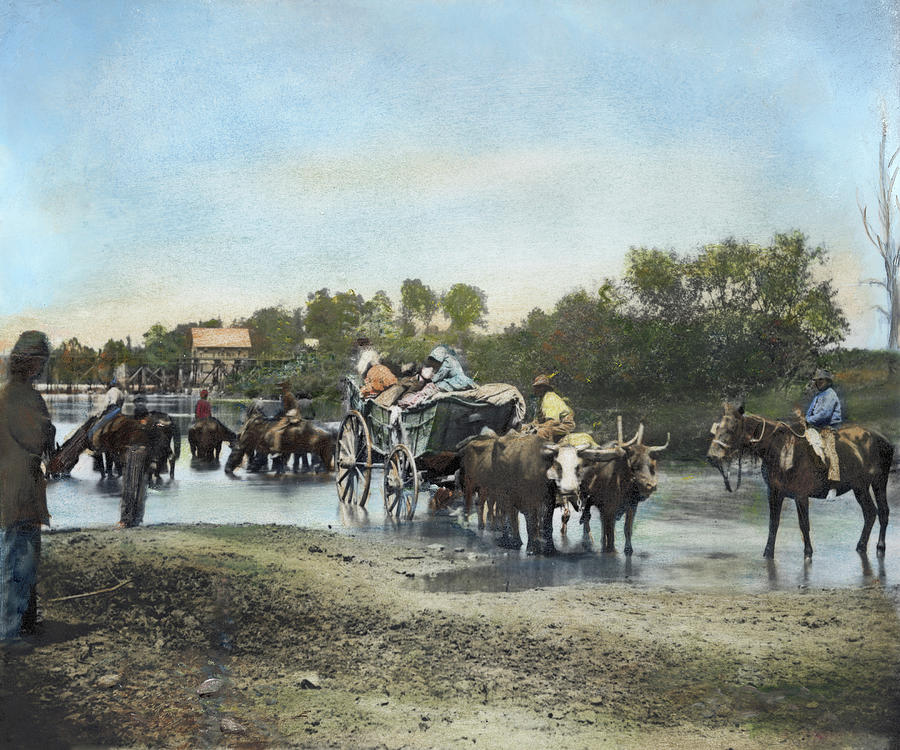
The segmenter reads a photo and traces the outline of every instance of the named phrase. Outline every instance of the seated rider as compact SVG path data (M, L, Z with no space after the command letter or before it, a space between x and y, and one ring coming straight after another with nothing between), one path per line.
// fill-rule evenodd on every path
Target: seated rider
M211 405L208 399L208 390L204 389L200 391L200 398L195 407L195 419L198 420L210 418L212 415Z
M817 392L810 403L805 415L807 427L807 439L815 452L827 467L829 480L836 481L840 480L839 464L835 446L835 431L842 423L842 412L840 400L832 386L833 380L831 373L823 369L818 369L815 373L813 379Z
M810 403L805 416L807 424L817 428L828 427L835 429L841 425L842 419L842 412L840 400L832 386L833 380L831 373L823 369L818 369L815 373L813 381L818 391Z
M302 421L297 400L291 390L291 385L290 381L283 381L280 385L282 389L282 398L283 416L273 428L272 447L274 453L279 453L280 451L283 434L289 425L298 424Z
M530 424L524 426L523 431L536 434L545 439L556 442L564 436L574 431L575 427L574 413L572 409L554 390L548 376L540 375L534 379L532 386L535 395L539 401L534 421Z

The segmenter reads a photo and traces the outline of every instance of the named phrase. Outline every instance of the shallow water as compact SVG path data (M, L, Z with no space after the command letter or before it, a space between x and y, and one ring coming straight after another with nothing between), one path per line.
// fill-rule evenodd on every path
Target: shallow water
M229 448L224 445L220 462L211 466L191 459L186 437L194 403L188 396L149 397L149 407L170 413L178 421L183 440L174 478L148 490L144 523L286 524L352 534L364 539L415 540L443 546L451 556L478 556L485 565L433 576L413 578L411 584L435 591L511 591L583 581L621 581L641 585L750 591L863 586L878 582L890 586L900 584L900 477L893 473L887 490L894 521L888 528L886 557L875 556L878 524L873 528L868 557L854 552L863 519L852 493L831 501L811 500L813 562L804 563L802 542L792 501L785 501L774 562L762 559L768 526L765 490L757 468L745 466L744 483L736 493L725 492L719 473L704 464L661 462L658 492L640 506L633 529L634 556L621 554L624 541L621 520L617 525L616 554L584 551L581 527L573 514L567 537L560 536L558 515L554 527L558 556L539 559L497 548L492 533L463 522L458 511L431 517L427 511L427 493L420 493L418 510L412 523L397 523L384 515L380 471L374 471L366 509L343 506L338 500L332 474L249 474L240 468L233 479L223 471ZM53 529L112 526L118 519L120 480L100 480L84 454L69 478L49 482L48 499ZM85 420L91 408L86 396L47 396L59 440ZM243 420L242 408L235 404L213 403L213 414L235 430ZM599 543L600 523L595 514L591 527ZM407 569L415 573L415 559L408 560Z

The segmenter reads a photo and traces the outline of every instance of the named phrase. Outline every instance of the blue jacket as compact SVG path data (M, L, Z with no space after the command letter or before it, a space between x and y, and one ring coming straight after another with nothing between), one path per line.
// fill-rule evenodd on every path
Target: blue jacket
M441 364L432 377L431 382L435 384L440 391L447 391L465 390L477 387L475 381L466 375L455 351L449 347L436 346L428 356Z
M814 396L806 412L806 422L814 427L838 426L842 421L842 416L840 400L833 388L829 387Z

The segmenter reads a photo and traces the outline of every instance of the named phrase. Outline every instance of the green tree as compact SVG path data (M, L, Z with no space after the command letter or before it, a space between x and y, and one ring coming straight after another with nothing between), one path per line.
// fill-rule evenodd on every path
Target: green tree
M182 360L186 347L183 334L177 331L171 331L159 323L155 323L148 331L143 334L144 346L143 358L147 365L158 367Z
M296 310L290 311L281 306L257 309L249 318L240 320L236 325L249 328L253 351L258 356L267 356L279 358L288 358L294 355L303 338L302 311Z
M109 339L104 345L100 351L97 360L98 378L104 381L108 381L111 377L116 369L120 364L127 363L129 359L129 352L125 343L121 340L117 340Z
M97 361L97 352L89 347L80 343L77 338L73 337L62 344L53 354L53 378L59 382L70 384L76 383L91 382L97 379L96 365Z
M418 319L426 329L441 306L437 295L431 288L423 283L420 279L404 279L401 288L401 319L405 326L410 327L414 326L414 321Z
M309 295L306 305L305 324L308 333L319 340L321 349L333 352L345 348L358 331L363 312L363 298L351 290L337 293L332 296L326 287Z
M360 331L373 340L382 340L386 338L394 338L399 334L395 319L393 304L384 290L378 290L372 298L363 304L360 325Z
M465 333L473 326L486 327L485 317L487 313L486 294L478 287L461 283L456 283L441 298L441 309L450 322L451 328L460 333Z

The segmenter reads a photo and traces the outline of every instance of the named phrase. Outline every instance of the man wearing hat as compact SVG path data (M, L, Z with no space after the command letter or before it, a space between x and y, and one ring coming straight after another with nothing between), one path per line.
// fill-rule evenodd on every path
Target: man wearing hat
M836 451L834 430L841 426L842 412L840 400L832 387L833 378L830 372L820 368L814 374L813 381L818 391L812 400L805 415L807 426L806 439L827 468L829 481L840 481L839 460ZM831 498L833 490L828 493Z
M21 640L21 631L33 628L36 614L36 600L33 592L40 553L40 525L50 522L46 501L46 484L41 465L41 456L53 450L55 432L45 402L32 384L45 367L50 351L46 336L40 331L26 331L16 341L9 360L9 380L0 390L0 650L8 652L24 652L30 650L30 644Z
M810 403L805 416L807 424L817 428L828 427L835 429L840 426L842 419L841 403L836 393L832 387L833 378L830 372L820 368L814 374L813 381L818 391Z
M534 432L541 437L548 440L557 441L565 435L574 431L575 427L574 413L570 406L554 391L548 376L539 374L532 383L533 391L539 402L537 413L534 422L526 427L526 431Z

